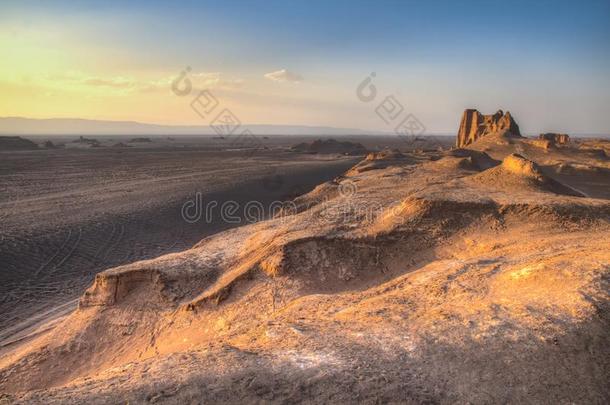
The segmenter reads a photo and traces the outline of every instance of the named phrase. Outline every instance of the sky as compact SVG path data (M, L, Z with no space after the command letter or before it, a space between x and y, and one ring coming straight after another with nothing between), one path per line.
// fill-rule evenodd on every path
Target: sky
M392 132L395 122L386 123L375 111L390 96L403 106L401 114L415 116L429 133L455 133L464 108L477 108L484 114L509 109L525 133L554 131L587 134L609 134L610 126L610 1L344 1L164 1L21 1L0 2L0 116L126 120L163 124L207 125L214 117L203 117L193 111L190 104L204 89L211 93L223 108L228 108L242 123L329 126ZM184 96L172 92L172 84L187 68L192 90ZM368 76L376 90L375 100L363 101L357 95L357 88Z

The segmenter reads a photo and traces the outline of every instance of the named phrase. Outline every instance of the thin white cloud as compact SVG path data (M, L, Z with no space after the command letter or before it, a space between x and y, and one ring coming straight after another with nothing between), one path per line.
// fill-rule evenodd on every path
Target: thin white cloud
M194 83L200 87L209 88L237 88L243 85L243 79L224 78L220 72L202 72L200 73L196 73L192 75Z
M119 76L103 77L87 75L81 72L75 71L71 71L58 75L48 75L46 79L55 82L63 82L65 83L81 85L93 87L105 87L120 90L132 90L138 87L139 83L131 78Z
M165 91L169 91L171 84L175 78L174 76L169 76L154 80L137 80L133 78L118 76L109 76L103 77L87 75L81 72L72 71L59 75L47 76L47 79L56 83L61 82L90 87L112 89L123 94L132 92L151 93ZM219 72L201 72L191 74L190 77L194 85L200 88L233 89L240 88L243 84L243 80L235 78L226 78Z
M300 75L289 71L285 69L280 70L276 71L265 74L264 77L270 80L280 82L288 82L297 83L303 81L303 77Z
M82 83L90 86L94 86L109 87L123 89L134 87L137 84L133 81L122 77L107 78L91 77L91 78L82 79Z

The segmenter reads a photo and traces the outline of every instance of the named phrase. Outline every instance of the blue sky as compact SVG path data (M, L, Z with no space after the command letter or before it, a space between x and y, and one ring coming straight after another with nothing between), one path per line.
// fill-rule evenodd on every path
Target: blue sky
M0 115L126 119L165 123L197 123L198 117L166 91L141 93L146 83L162 83L188 65L245 123L324 125L389 130L374 113L374 105L362 103L355 96L355 88L371 71L376 73L375 83L382 95L393 95L425 124L430 133L455 132L463 108L477 108L487 114L499 108L511 110L524 130L610 133L610 1L563 2L559 1L510 2L506 1L297 1L135 2L9 1L0 5L0 42L11 60L1 72L0 84L12 98L1 100ZM281 75L269 75L275 72L288 72L283 80ZM62 61L52 65L50 58Z

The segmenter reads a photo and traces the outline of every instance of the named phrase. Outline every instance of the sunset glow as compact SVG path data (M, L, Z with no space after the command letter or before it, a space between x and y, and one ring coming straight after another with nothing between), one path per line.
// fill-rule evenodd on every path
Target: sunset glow
M594 2L584 8L571 3L504 4L460 6L451 2L418 3L414 2L349 2L321 3L316 8L270 1L253 8L248 2L208 3L198 7L188 2L177 6L157 2L127 5L120 2L54 2L8 2L0 6L0 46L4 57L0 69L0 116L43 118L67 117L179 124L204 124L184 100L170 93L169 84L187 66L192 67L191 79L196 87L210 89L246 123L320 125L385 130L371 109L354 98L355 86L372 71L377 73L377 87L386 94L393 94L434 133L451 132L456 124L445 117L458 115L465 105L476 105L487 110L500 106L521 116L525 131L546 131L559 124L563 129L595 134L610 129L610 117L605 113L610 106L610 29L607 24L610 8L607 2ZM495 34L479 36L484 27Z

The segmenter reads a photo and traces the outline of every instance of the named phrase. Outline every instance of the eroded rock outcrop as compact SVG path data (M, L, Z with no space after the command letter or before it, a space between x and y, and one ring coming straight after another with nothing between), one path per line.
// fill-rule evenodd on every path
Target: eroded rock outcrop
M334 154L336 153L354 156L355 155L364 155L367 151L363 145L359 143L347 141L338 141L334 139L325 139L327 140L318 139L310 143L304 142L291 147L291 150L297 152L315 154Z
M539 135L539 139L541 140L545 140L549 141L554 144L568 144L570 141L569 135L565 134L555 133L543 133Z
M463 114L456 142L456 147L464 147L474 142L481 137L494 133L503 133L510 136L521 137L519 127L508 111L505 114L502 110L498 110L495 114L489 115L484 115L475 109L466 109Z

